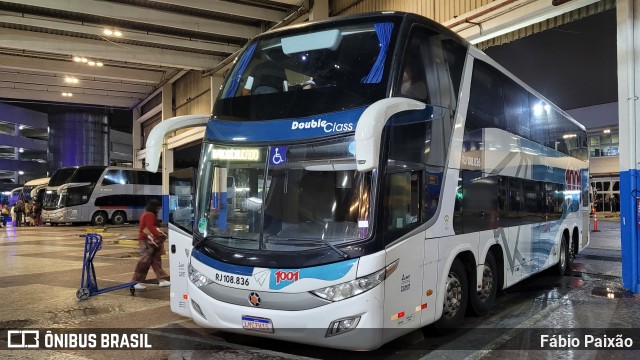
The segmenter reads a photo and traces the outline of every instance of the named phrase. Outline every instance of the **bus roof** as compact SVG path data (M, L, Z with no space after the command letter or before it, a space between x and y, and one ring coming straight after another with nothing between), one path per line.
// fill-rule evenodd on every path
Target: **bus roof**
M48 177L46 178L42 178L31 180L25 183L24 186L32 186L47 185L49 181L50 178Z

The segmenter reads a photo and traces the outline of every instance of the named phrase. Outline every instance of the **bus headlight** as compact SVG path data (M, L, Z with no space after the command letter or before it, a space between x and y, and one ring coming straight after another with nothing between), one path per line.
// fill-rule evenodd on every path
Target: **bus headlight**
M398 259L393 262L384 268L369 275L358 278L354 280L339 284L311 291L316 296L332 301L338 301L346 299L365 292L377 286L397 269Z
M188 268L189 276L190 281L197 287L199 288L206 285L213 283L213 281L208 278L204 275L198 271L189 264Z

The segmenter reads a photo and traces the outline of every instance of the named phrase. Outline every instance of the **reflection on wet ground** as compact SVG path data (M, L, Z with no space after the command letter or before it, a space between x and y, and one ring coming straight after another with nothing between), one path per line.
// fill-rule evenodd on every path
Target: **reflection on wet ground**
M640 343L640 297L623 289L620 276L619 224L601 220L599 233L592 234L591 246L577 257L570 272L561 277L544 272L500 292L490 313L483 317L467 317L464 328L451 335L438 337L430 327L410 333L372 352L352 352L327 349L200 328L190 320L174 314L168 309L169 289L149 285L148 290L131 297L126 289L93 297L83 302L77 301L74 295L79 283L82 252L82 229L69 227L8 230L0 234L0 257L3 261L0 277L3 301L0 317L0 328L143 328L162 344L178 350L128 351L3 351L2 358L80 358L103 359L134 357L138 359L296 359L305 357L327 359L464 359L497 358L568 359L633 358L633 352L617 352L611 349L585 350L570 347L559 350L539 350L542 337L582 339L586 336L614 336L618 333L636 337ZM136 233L135 226L114 229L112 237L106 236L103 251L96 258L96 271L100 284L106 286L128 281L136 262L135 247L116 244L112 239ZM6 342L0 338L2 347Z

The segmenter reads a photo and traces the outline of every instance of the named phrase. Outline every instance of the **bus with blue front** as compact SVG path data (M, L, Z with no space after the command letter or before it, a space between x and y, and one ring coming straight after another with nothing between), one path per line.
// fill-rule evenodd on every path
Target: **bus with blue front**
M222 86L208 121L199 116L184 116L161 122L151 133L147 144L147 170L156 170L164 135L178 128L207 124L197 178L193 229L170 225L171 310L193 319L199 325L226 331L341 349L370 350L407 333L431 324L444 333L461 326L466 313L485 314L493 305L497 292L550 267L564 275L576 254L588 244L589 199L586 133L584 127L477 49L440 24L414 14L388 12L327 19L268 32L251 40L238 56ZM227 180L231 176L244 197L232 210L228 205Z

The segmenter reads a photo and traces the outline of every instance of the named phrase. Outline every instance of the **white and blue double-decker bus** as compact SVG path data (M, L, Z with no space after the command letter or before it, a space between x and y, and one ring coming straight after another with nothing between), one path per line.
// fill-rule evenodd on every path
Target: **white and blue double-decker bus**
M585 129L551 103L452 32L431 20L407 13L375 13L305 24L266 33L252 40L239 55L221 89L206 129L199 168L192 233L170 223L171 310L191 318L199 325L228 331L335 348L361 350L374 349L395 338L432 323L443 332L461 326L467 311L482 315L491 308L497 292L549 267L564 273L577 253L588 244L588 167ZM147 145L148 169L155 170L164 133L201 122L188 116L162 122L153 130ZM229 207L228 178L234 178L234 207Z

